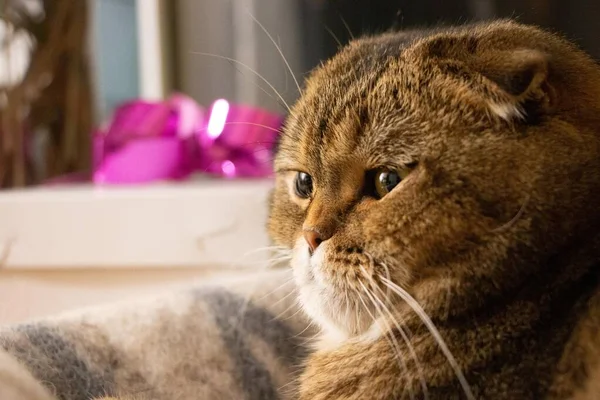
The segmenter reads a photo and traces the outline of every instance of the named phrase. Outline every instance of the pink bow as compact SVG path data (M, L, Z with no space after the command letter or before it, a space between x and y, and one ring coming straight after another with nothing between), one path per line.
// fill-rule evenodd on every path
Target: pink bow
M95 183L141 183L159 180L176 180L184 178L195 172L202 172L229 178L238 177L265 177L272 174L271 159L273 149L283 122L283 116L258 108L235 104L222 99L214 102L208 112L189 98L181 95L176 95L164 102L131 101L118 108L108 126L97 131L94 136L94 172L93 179Z

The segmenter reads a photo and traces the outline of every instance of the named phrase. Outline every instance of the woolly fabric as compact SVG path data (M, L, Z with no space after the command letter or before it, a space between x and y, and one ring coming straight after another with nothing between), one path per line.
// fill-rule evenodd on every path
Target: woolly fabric
M0 398L4 400L87 400L108 396L128 396L132 398L166 400L236 399L263 400L290 398L295 393L294 381L305 356L307 338L315 334L297 307L290 271L269 271L233 281L214 282L191 288L182 292L71 313L26 324L2 328L0 336L0 387Z

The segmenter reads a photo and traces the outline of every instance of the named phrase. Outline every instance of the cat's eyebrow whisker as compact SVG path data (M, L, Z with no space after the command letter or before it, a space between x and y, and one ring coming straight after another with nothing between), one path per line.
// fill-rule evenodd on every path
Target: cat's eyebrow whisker
M523 203L517 213L511 220L499 227L492 230L493 233L499 233L504 231L508 229L514 225L522 216L526 207L528 204L530 200L530 195L527 195L524 202Z
M424 371L414 348L408 336L405 331L401 326L397 319L391 312L384 302L372 293L382 308L387 314L399 332L408 349L420 375L420 383L422 387L425 398L428 398L428 388L425 380ZM361 265L361 269L366 278L370 281L370 285L374 288L378 290L381 294L386 295L380 287L376 283L373 278L369 276L366 270Z
M280 47L262 23L256 19L254 15L248 11L247 12L254 21L262 30L267 36L273 44L279 53L283 60L295 83L299 93L301 95L303 94L299 83L288 61Z
M245 121L229 121L231 122L226 122L223 124L224 126L233 125L244 125L260 127L274 132L280 134L282 133L281 129L274 128L274 127L262 124L249 122ZM265 143L270 144L274 144L274 142L250 142L250 144L255 143L260 144ZM209 128L207 127L197 130L200 132L205 131Z
M225 60L236 63L246 68L250 71L254 73L257 77L267 84L272 91L276 94L279 99L285 106L287 110L291 113L291 108L276 88L263 76L249 66L242 62L232 58L216 54L201 52L190 52L194 55L209 56Z
M256 82L252 80L251 83L265 94L271 99L277 103L281 105L279 100L274 97L272 93L270 93L263 87ZM239 73L243 76L246 77L246 76L238 67L233 64L233 62L230 62L230 65Z
M338 48L339 48L343 47L341 42L337 36L335 34L329 27L325 26L325 30L329 33L336 42L338 44Z
M355 38L355 37L350 28L348 24L344 18L340 14L340 18L342 22L350 36L353 41Z
M454 371L465 393L466 397L470 400L474 400L475 398L469 385L461 369L435 325L429 316L416 300L405 290L386 278L381 277L381 281L387 286L411 307L423 322L430 332L438 344Z
M402 370L408 375L408 367L404 358L402 354L400 346L389 325L386 317L382 313L379 307L373 298L373 296L368 289L360 279L358 281L364 292L375 307L376 311L381 315L383 323L385 324L386 331L384 336L392 346L392 347L396 354L396 357ZM377 324L377 320L370 311L360 296L359 296L365 308L373 320L373 324ZM404 385L404 389L409 391L410 400L414 399L414 394L411 385Z

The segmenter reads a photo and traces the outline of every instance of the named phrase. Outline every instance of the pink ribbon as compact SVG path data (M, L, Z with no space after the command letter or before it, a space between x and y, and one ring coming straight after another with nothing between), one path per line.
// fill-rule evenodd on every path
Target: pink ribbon
M195 172L203 172L228 178L245 177L266 177L272 174L271 159L273 148L283 122L283 116L262 109L231 103L223 99L215 101L208 112L189 98L181 95L176 95L164 102L131 101L118 108L108 126L97 131L94 136L94 182L100 184L106 183L119 184L141 183L162 180L180 180Z

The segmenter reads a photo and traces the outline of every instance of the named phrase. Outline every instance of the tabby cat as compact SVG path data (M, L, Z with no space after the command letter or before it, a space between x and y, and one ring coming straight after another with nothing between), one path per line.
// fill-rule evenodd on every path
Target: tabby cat
M276 187L272 196L269 230L276 243L293 249L292 264L303 307L324 332L300 380L300 400L433 398L437 399L600 399L600 206L600 67L587 55L557 35L507 20L445 29L391 33L355 40L310 75L300 99L291 110L275 161Z

